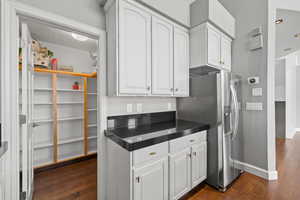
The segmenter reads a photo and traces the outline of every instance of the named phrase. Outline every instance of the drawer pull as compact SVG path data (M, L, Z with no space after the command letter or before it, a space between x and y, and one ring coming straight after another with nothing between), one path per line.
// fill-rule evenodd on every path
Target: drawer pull
M191 141L190 139L190 142L194 142L196 141L192 139Z
M197 154L197 152L193 152L193 155L196 156Z
M155 153L157 152L152 152L148 154L152 156L157 154Z

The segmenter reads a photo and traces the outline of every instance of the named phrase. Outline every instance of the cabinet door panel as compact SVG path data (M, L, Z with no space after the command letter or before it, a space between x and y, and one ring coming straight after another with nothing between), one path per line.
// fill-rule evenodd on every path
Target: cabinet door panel
M217 67L221 65L221 34L215 30L209 27L208 26L207 34L208 44L207 42L208 48L208 64L215 66L217 66Z
M170 200L177 200L189 191L191 187L190 182L191 178L190 167L190 148L189 148L178 153L171 155L169 160L170 162L170 191L169 189L170 195Z
M221 59L223 63L222 63L224 68L228 70L231 70L231 63L232 65L231 56L231 45L232 41L230 39L223 37L222 36L221 45L221 49L222 59Z
M204 180L206 179L207 175L207 146L206 142L192 146L192 187L194 187L196 186Z
M145 11L138 8L130 4L120 0L119 29L119 93L124 94L147 94L150 92L151 74L151 15Z
M168 163L167 159L163 159L163 160L150 164L141 168L135 169L133 173L134 173L133 188L133 193L134 200L167 200L168 196Z
M173 94L173 26L165 21L159 19L153 16L152 21L152 94L157 95L169 95L169 96Z
M189 36L187 32L177 28L175 28L174 31L174 95L177 96L189 96Z

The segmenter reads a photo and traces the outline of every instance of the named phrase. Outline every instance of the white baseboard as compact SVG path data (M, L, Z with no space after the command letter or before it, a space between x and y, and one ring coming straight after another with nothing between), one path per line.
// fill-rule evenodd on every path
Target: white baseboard
M254 175L258 176L267 180L276 180L278 179L278 175L277 171L268 171L264 169L251 165L250 164L238 161L234 160L236 161L234 161L237 166L240 170L243 170Z

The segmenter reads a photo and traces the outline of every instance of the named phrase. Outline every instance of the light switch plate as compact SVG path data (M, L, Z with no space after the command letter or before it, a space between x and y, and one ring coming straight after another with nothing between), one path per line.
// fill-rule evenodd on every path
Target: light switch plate
M132 113L133 111L133 105L131 104L127 104L127 113Z
M250 102L252 103L248 102L246 104L246 110L253 111L262 111L263 109L263 103L259 102Z
M252 91L252 96L258 97L259 96L263 96L263 92L262 88L253 88Z
M137 106L137 111L138 113L142 113L143 111L142 105L143 107L142 103L138 103Z

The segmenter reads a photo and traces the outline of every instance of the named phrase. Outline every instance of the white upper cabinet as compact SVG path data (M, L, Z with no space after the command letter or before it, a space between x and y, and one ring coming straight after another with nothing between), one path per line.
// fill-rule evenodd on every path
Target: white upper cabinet
M127 0L116 0L107 2L105 7L107 24L107 38L108 44L107 48L108 60L107 59L108 66L107 70L108 74L108 96L155 96L180 97L189 95L189 72L189 38L188 29L177 24L135 1Z
M207 56L207 60L208 64L215 66L219 66L221 63L221 42L220 44L221 38L221 34L217 31L211 28L208 28L207 31L207 51L208 55Z
M209 66L224 70L231 71L231 51L232 39L220 31L209 23L205 23L200 25L193 28L190 33L190 67L192 68L204 66Z
M223 35L221 39L221 61L224 68L230 71L231 71L232 57L232 55L231 50L232 52L231 46L232 42L231 39Z
M133 174L134 172L133 195L133 200L167 200L168 198L168 163L167 159L163 159L163 160L158 161L142 167L140 168L134 169Z
M177 96L189 96L189 33L185 30L180 29L175 27L174 32L174 95Z
M120 0L119 13L119 81L119 94L146 94L150 93L151 79L151 15L145 11L138 8L130 4Z
M152 95L173 95L173 59L173 27L170 23L160 19L154 16L152 19Z

